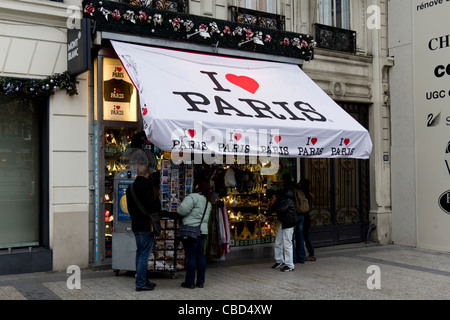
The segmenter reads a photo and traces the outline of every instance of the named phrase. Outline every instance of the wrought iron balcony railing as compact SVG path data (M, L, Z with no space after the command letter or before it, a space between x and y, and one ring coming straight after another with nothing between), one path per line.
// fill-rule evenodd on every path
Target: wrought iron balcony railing
M188 13L189 0L122 0L121 2L143 7L147 7L174 12Z
M169 39L171 41L179 41L185 43L191 43L213 47L218 51L220 48L245 51L281 57L287 57L309 61L314 58L314 48L316 43L311 35L291 32L277 29L269 29L268 26L250 25L228 20L222 20L203 16L187 14L183 12L164 10L153 6L159 1L146 3L151 6L140 6L122 1L94 0L83 0L83 17L90 20L93 31L127 34L136 34L151 38ZM277 27L282 29L283 23L279 23ZM280 18L280 22L285 20Z
M317 43L317 47L327 49L351 53L356 53L356 31L348 30L320 24L315 24L315 39Z
M230 6L231 14L231 19L233 22L272 29L285 31L285 17L280 15L264 12L243 8L234 6Z

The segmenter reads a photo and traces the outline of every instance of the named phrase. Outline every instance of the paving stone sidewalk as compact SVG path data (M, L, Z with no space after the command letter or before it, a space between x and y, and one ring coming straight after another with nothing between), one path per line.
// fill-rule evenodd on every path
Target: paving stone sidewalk
M105 301L118 300L157 300L184 301L205 300L252 301L315 300L450 300L450 253L439 252L395 245L383 246L363 243L359 244L322 248L316 249L317 261L296 265L294 272L285 273L270 268L273 263L271 248L266 248L264 254L254 255L248 250L243 250L221 262L215 262L207 266L207 277L204 289L187 289L180 286L184 278L184 272L178 272L175 280L167 273L151 273L151 278L157 285L156 290L149 292L135 292L133 273L123 271L117 276L111 269L98 271L91 269L81 270L81 289L69 289L67 284L68 274L64 272L51 272L0 276L0 300L101 300ZM379 288L369 289L378 284Z

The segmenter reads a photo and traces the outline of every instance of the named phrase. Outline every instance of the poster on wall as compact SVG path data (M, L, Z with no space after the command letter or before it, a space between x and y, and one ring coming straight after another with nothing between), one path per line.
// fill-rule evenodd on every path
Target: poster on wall
M450 1L442 1L424 2L416 0L413 7L414 29L414 53L415 57L414 66L416 133L418 232L418 245L422 247L442 247L448 244L446 249L450 248L450 235L448 231L450 227L450 70L450 21L447 16L450 11Z
M133 122L137 121L137 93L133 85L119 59L104 58L103 65L103 119L109 121L120 121Z

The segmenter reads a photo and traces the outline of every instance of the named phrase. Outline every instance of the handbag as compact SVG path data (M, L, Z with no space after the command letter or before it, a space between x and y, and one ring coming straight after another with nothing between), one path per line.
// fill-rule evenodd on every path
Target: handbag
M149 217L150 223L151 231L157 238L161 233L161 231L160 216L158 212L149 213L143 206L137 198L134 192L133 185L132 183L130 186L131 195L142 212Z
M199 241L200 238L202 233L201 231L201 227L206 211L208 205L208 201L206 201L206 205L203 214L201 221L199 225L200 226L190 226L182 224L180 227L176 236L177 239L183 242L195 242Z

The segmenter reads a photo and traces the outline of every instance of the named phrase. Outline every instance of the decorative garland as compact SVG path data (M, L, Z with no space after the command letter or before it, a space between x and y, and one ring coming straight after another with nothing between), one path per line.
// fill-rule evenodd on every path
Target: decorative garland
M41 79L32 79L22 80L15 78L6 78L0 77L0 92L8 96L29 99L35 99L44 98L54 94L56 90L64 90L71 96L78 94L77 87L78 82L66 72L57 74Z
M213 19L206 17L156 9L128 4L102 0L83 0L84 17L93 20L94 30L110 31L148 36L195 43L231 49L242 50L274 55L292 57L308 61L313 59L313 51L316 45L313 36L253 26L222 20Z

